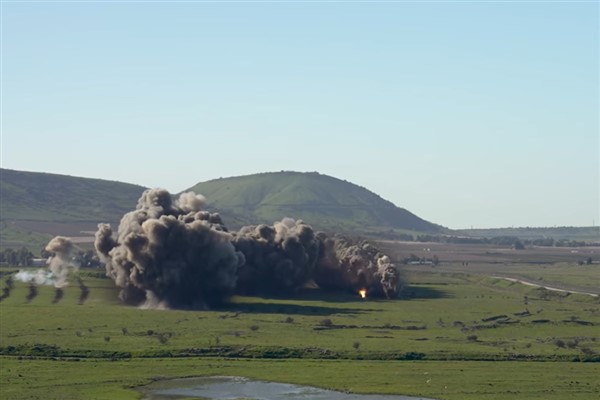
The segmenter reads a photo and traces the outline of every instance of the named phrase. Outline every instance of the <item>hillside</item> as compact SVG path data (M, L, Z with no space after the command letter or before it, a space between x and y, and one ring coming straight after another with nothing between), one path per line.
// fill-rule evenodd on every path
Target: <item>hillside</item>
M444 228L426 221L382 198L369 190L346 181L317 173L279 172L217 179L196 184L189 189L206 196L210 206L220 211L223 215L226 223L237 225L248 223L269 223L287 217L301 219L319 229L369 234L390 234L410 231L423 232L438 232Z
M95 230L98 222L118 222L122 214L132 209L145 188L141 186L118 182L53 174L18 171L0 168L0 220L2 247L28 245L32 242L38 247L52 235L60 234L76 236L82 231Z
M301 218L318 229L393 238L397 234L411 232L439 232L442 228L426 221L363 188L348 182L316 173L281 172L220 179L200 183L189 189L207 196L210 208L220 211L228 227L235 228L254 223L271 223L284 217ZM53 236L58 234L73 237L78 241L89 244L99 221L117 224L121 216L135 207L138 199L145 188L137 185L105 180L0 169L0 248L25 246L37 252Z

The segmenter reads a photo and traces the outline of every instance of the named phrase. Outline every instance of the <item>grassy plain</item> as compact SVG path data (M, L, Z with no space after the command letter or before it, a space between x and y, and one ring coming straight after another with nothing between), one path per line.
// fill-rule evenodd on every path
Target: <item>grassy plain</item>
M120 304L110 280L83 274L91 295L82 306L77 304L80 292L76 285L68 287L62 300L52 305L53 288L41 287L38 297L26 304L27 285L18 282L9 297L0 303L1 398L138 398L140 394L130 388L158 378L209 375L235 375L368 393L394 393L425 396L438 399L513 399L517 394L526 399L590 399L600 397L600 360L600 301L598 297L552 292L482 275L443 271L429 267L407 269L403 278L409 283L398 300L361 300L352 294L325 294L310 290L289 298L234 297L230 305L213 311L142 310ZM558 266L564 276L569 276L573 266ZM591 280L598 276L595 270L589 270Z

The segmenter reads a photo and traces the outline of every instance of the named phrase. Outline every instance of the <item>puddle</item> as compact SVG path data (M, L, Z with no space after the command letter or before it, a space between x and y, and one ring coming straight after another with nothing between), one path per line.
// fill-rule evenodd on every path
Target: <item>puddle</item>
M322 389L314 387L254 380L241 377L222 377L212 377L192 378L158 381L146 386L139 388L145 396L143 400L173 400L183 398L195 398L221 400L247 399L258 400L433 400L420 397L412 397L397 395L369 395L352 394Z

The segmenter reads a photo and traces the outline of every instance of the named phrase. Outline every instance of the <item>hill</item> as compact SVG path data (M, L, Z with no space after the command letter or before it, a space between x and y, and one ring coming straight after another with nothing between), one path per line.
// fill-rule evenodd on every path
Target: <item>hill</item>
M346 181L318 173L276 172L217 179L199 183L188 189L206 196L210 206L220 211L227 225L240 225L250 223L269 223L287 217L303 220L318 229L388 236L405 232L441 232L444 228L424 220L404 209L398 207L374 193L364 188Z
M95 230L98 222L117 222L122 214L132 209L145 188L141 186L118 182L53 174L18 171L0 168L0 215L2 247L7 247L25 245L29 247L33 241L35 249L50 236L58 234L77 236L82 231Z
M221 212L227 226L234 229L245 225L259 223L271 223L284 217L301 218L318 229L393 238L402 233L440 232L442 228L426 221L363 188L348 182L316 173L280 172L212 180L198 184L189 189L207 196L210 208ZM145 187L119 182L62 175L0 169L0 248L27 246L37 254L52 236L60 234L72 237L81 243L90 243L99 221L117 224L121 216L134 208Z

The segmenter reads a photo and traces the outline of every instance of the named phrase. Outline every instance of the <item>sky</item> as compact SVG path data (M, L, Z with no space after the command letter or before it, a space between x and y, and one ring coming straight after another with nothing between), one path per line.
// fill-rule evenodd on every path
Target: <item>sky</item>
M315 171L359 184L425 219L450 228L530 226L587 226L600 224L599 2L282 2L68 1L2 1L1 114L1 166L5 168L115 180L179 192L204 180L270 171Z

